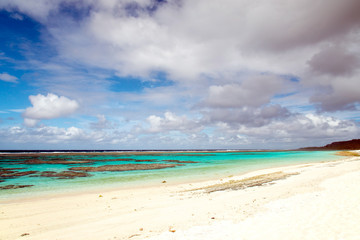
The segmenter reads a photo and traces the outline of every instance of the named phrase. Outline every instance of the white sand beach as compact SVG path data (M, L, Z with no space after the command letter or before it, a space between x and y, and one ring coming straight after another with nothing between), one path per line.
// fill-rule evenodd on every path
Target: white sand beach
M255 239L359 239L360 233L360 157L348 157L343 160L337 161L268 169L212 181L185 184L161 183L157 186L132 189L124 189L38 197L27 199L4 201L0 203L0 240L17 239L65 239L89 240L116 239L149 239L153 240L186 239L228 240Z

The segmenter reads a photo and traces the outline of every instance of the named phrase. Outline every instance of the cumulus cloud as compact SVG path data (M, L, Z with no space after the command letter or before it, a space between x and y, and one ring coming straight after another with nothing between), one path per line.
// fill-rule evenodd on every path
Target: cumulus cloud
M42 21L46 21L47 18L49 14L53 11L57 9L62 1L60 0L54 0L56 1L48 0L23 1L19 0L5 0L0 2L0 7L2 7L8 10L9 11L17 11L22 12L38 20Z
M145 131L151 133L164 133L172 131L176 131L189 132L197 131L201 129L201 126L197 120L192 120L185 116L178 116L175 114L171 112L165 112L164 117L161 117L154 115L149 116L147 119L149 126Z
M14 83L18 83L18 78L14 76L10 75L7 73L1 73L0 76L0 80L2 81Z
M139 148L140 145L142 149L167 148L219 148L294 148L302 146L320 146L336 140L343 140L354 138L360 134L359 128L353 121L321 116L316 114L294 114L284 119L274 119L263 125L235 124L224 121L204 124L203 120L181 116L168 112L162 117L153 115L148 118L148 126L138 130L130 129L121 131L113 128L108 131L86 130L75 127L63 128L42 125L35 128L18 127L0 128L0 141L3 146L15 146L11 144L24 144L38 148L39 145L54 149L60 146L67 146L71 148L89 148L110 149Z
M308 62L309 70L304 76L303 84L307 87L313 88L313 94L309 97L310 103L315 104L319 111L325 111L330 112L339 111L356 110L360 102L360 90L357 86L359 82L360 72L360 49L355 47L351 43L347 46L333 45L325 47L315 54L312 57Z
M296 134L322 138L328 138L333 130L334 136L341 137L357 129L352 121L334 119L318 115L307 115L293 110L315 112L328 112L356 110L360 103L360 91L358 86L360 74L360 51L358 40L360 29L360 2L356 0L304 0L300 1L266 0L255 1L237 0L184 0L180 1L124 0L82 0L43 0L33 1L5 0L0 2L0 7L15 14L31 17L41 24L46 35L43 39L55 48L56 55L47 63L37 62L37 67L55 77L50 80L37 80L38 86L78 100L90 95L81 86L86 85L92 89L102 89L102 98L112 114L119 113L118 102L125 106L120 114L127 114L141 126L139 134L162 135L162 142L177 141L170 133L182 132L194 141L223 142L244 143L253 136L260 136L256 139L271 139L275 134L284 141L296 139ZM80 108L77 101L49 94L29 97L33 106L26 109L23 115L25 126L35 126L39 120L67 116ZM173 85L142 89L137 92L119 94L111 88L112 83L120 85L122 80L116 78L130 76L135 78L149 80L155 72L163 72ZM86 125L99 134L98 139L111 139L115 142L122 142L103 133L117 128L101 113L97 122ZM92 117L100 112L98 99L100 95L96 90L87 104L93 104ZM99 69L91 78L82 71L72 71L69 66L78 66L83 69ZM284 103L283 96L295 91L296 95L292 104ZM177 114L184 111L193 110L197 118ZM139 139L124 132L124 139ZM213 136L200 131L210 127ZM76 87L68 82L76 82ZM166 110L164 116L159 115Z
M350 53L346 48L338 46L334 46L323 49L312 57L308 63L313 71L317 73L330 75L337 76L350 76L358 69L360 65L359 56L354 53Z
M279 105L268 105L261 108L251 108L247 107L235 109L212 109L208 111L203 111L204 117L204 121L210 123L224 123L228 125L235 126L258 127L263 126L267 126L271 122L275 120L283 120L287 118L292 115L289 110Z
M281 0L275 0L273 1L264 1L253 3L247 17L249 21L249 25L247 29L248 37L247 45L260 47L266 50L276 51L293 50L302 47L317 44L323 41L327 41L345 34L359 27L360 18L358 12L360 5L357 0L333 1L320 0L314 1L307 0L305 1L289 1L283 5ZM266 19L266 21L260 21L260 15L262 19Z
M318 105L320 111L326 111L330 112L344 110L356 110L360 102L360 89L358 88L359 80L357 76L352 78L345 78L333 79L331 83L326 87L322 89L317 91L317 93L310 98L310 101Z
M38 119L24 118L24 122L25 126L27 126L31 127L36 126L36 125L39 121Z
M324 72L339 74L355 72L354 59L360 20L358 12L359 4L358 0L330 1L320 0L290 1L285 4L280 0L250 2L243 0L228 0L221 2L214 0L180 1L167 1L162 3L150 0L128 1L60 1L39 0L35 12L28 1L4 1L1 5L10 11L18 10L43 22L56 44L59 56L63 60L80 62L88 66L109 69L121 76L136 76L147 77L155 71L165 71L172 80L192 87L205 76L212 79L210 84L216 92L216 86L222 86L220 78L226 73L236 73L246 71L297 75L302 81L306 81L303 74L310 65L314 72ZM328 45L355 45L353 49L321 50ZM65 11L70 6L78 12L77 18ZM337 60L324 60L328 55L337 56ZM342 58L349 64L339 63ZM69 21L66 26L59 21ZM237 87L240 82L231 82ZM312 82L318 80L310 76Z
M246 106L253 107L259 107L270 102L271 99L274 95L283 91L285 87L284 80L280 78L272 76L258 76L249 78L240 83L210 86L208 96L205 102L205 106L214 107L223 107L227 108L246 107Z
M115 131L111 133L96 131L91 131L72 126L73 127L64 128L53 126L48 126L42 125L35 128L29 128L17 126L6 128L0 128L0 141L3 146L9 146L11 149L20 144L25 144L35 149L64 149L64 147L70 149L109 149L120 148L125 144L131 145L138 140L129 132L121 132ZM119 148L118 144L121 144Z
M330 1L320 0L290 1L285 4L280 0L250 2L243 0L228 0L220 2L215 0L177 1L158 2L149 0L129 1L94 1L90 0L78 1L50 1L46 0L32 1L8 1L3 1L2 6L10 11L16 9L42 21L56 40L62 57L66 57L90 64L116 70L122 74L146 74L154 70L165 70L175 79L195 78L202 74L212 74L217 72L238 69L258 69L264 67L261 71L276 69L286 72L293 70L286 67L292 64L287 60L292 59L294 66L304 65L304 59L318 50L318 44L344 40L346 36L358 30L360 18L357 11L359 4L358 0ZM78 18L74 18L63 10L70 6L78 12ZM71 27L56 23L64 20L72 22Z
M341 140L345 140L357 137L360 132L358 127L355 122L347 120L343 120L330 117L326 117L315 114L296 114L280 121L273 121L266 125L260 126L251 126L239 125L235 126L225 123L218 124L218 128L215 136L221 136L224 142L231 141L240 146L257 146L257 148L263 147L266 148L271 145L274 148L286 148L293 149L300 146L322 146L332 141Z
M114 129L115 127L115 125L113 123L106 119L105 115L97 115L97 122L94 122L90 123L90 128L97 130L108 129Z
M29 126L33 126L39 121L43 119L52 119L67 116L75 112L79 107L79 105L77 101L61 96L60 97L49 92L46 96L39 94L34 96L34 95L29 96L29 100L33 106L26 109L23 114L24 119L24 123Z
M43 126L36 128L25 128L16 126L5 129L1 129L0 134L7 139L19 144L27 143L28 144L37 144L35 145L41 144L41 146L47 146L47 144L53 144L64 143L64 141L73 142L84 140L88 140L88 136L86 135L84 130L75 127L63 128L56 127L52 126Z

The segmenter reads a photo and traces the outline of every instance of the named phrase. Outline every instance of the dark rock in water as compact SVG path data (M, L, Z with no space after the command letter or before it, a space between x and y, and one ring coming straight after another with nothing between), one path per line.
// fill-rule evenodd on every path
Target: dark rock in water
M0 166L0 171L3 170L13 171L14 170L22 170L27 168L1 168Z
M74 160L56 159L43 160L39 159L29 159L22 162L25 164L78 164L91 163L94 161L90 160Z
M43 171L43 173L42 171L40 175L53 174L58 173L54 171Z
M153 162L157 160L153 159L146 159L144 160L132 158L112 158L114 159L110 158L108 159L106 158L98 160L93 160L94 162L98 161L105 162L126 162L130 161L139 162Z
M33 174L38 173L38 171L25 171L23 172L17 172L12 174L12 177L18 177L25 176Z
M17 172L12 170L15 170L12 168L0 168L0 177L4 175L5 174L11 174Z
M15 178L30 175L37 173L39 172L37 171L15 171L13 170L17 168L0 168L0 179L4 179Z
M158 160L153 159L149 159L141 160L137 159L139 160L135 160L135 162L157 162Z
M113 161L134 161L137 159L131 158L117 158L115 159L102 159L99 161L104 161L108 162Z
M175 160L164 160L165 162L178 163L197 163L199 162L188 160L189 161Z
M40 159L36 158L31 158L33 159L24 160L23 163L26 164L41 164L44 162Z
M23 156L15 155L11 154L11 155L6 154L2 154L0 157L0 163L13 164L18 164L23 162L24 158Z
M152 159L147 159L141 160L143 159L127 158L117 158L115 159L102 159L97 161L112 162L117 161L121 162L122 161L126 162L127 161L142 162L154 162L158 160Z
M43 177L55 177L59 179L72 179L78 177L87 177L91 176L91 175L85 172L69 171L56 172L52 171L44 171L38 176Z
M152 170L157 169L172 168L178 166L183 166L180 164L124 164L122 165L109 165L94 167L73 167L69 169L71 170L78 171L93 172L114 171L123 171L144 170Z
M16 189L21 188L31 187L34 185L7 185L5 186L0 186L0 190Z
M0 162L6 163L9 164L79 164L90 163L94 162L94 160L88 159L74 159L70 157L65 156L63 157L56 157L44 155L4 155L0 156Z

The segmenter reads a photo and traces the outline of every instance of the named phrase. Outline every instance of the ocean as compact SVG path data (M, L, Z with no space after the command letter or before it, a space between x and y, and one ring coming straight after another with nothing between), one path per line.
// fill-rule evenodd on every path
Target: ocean
M180 183L216 179L262 169L276 167L335 160L342 158L333 151L213 151L185 151L181 152L171 151L159 152L155 151L149 152L134 151L130 152L92 152L15 153L7 154L0 154L0 200L15 198L30 197L39 195L59 193L70 193L95 189L105 189L128 188L150 185Z

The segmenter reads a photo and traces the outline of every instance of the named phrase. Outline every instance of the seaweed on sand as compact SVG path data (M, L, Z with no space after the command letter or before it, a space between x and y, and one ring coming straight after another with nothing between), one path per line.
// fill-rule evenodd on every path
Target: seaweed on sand
M200 188L190 190L193 191L203 190L207 193L210 193L218 191L233 190L239 190L244 189L249 187L262 186L266 184L268 184L278 180L284 179L290 176L297 175L300 173L285 173L281 171L272 173L266 174L264 174L238 180L229 180L228 182L216 184Z
M358 152L350 151L341 151L336 153L338 154L336 155L343 156L354 156L359 157L360 155Z

